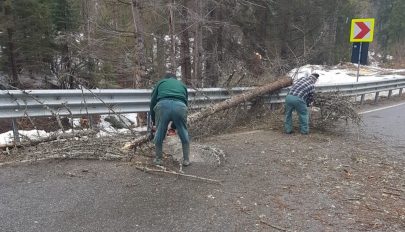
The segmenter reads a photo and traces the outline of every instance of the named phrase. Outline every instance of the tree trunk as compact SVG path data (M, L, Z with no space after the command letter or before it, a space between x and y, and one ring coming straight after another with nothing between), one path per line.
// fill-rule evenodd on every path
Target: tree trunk
M327 61L328 65L330 65L334 64L335 59L336 45L336 41L337 27L339 14L340 4L340 0L336 0L333 4L334 4L332 18L331 16L330 23L328 32L328 36L325 37L329 40L325 41L327 44L328 51Z
M201 119L209 116L213 114L236 106L242 103L253 100L255 98L265 94L270 93L291 85L292 83L292 79L288 77L284 77L276 81L260 87L258 87L248 92L233 96L229 99L219 103L215 104L200 111L195 113L188 116L188 124L192 126L192 124ZM133 141L126 144L122 149L135 149L141 145L149 141L148 139L148 135L145 135L138 138Z
M146 72L145 47L143 35L142 36L143 30L143 26L140 15L139 8L139 4L140 4L139 0L131 0L131 6L134 25L135 52L134 57L135 62L134 63L134 76L135 82L133 88L141 88L145 86L146 80ZM147 117L146 113L138 113L137 116L137 121L138 126L142 126L146 124Z
M134 76L135 82L133 87L138 88L144 87L144 84L145 80L143 80L146 74L145 48L143 34L142 36L143 30L143 25L140 17L139 6L140 3L139 0L132 0L131 5L134 27L135 52L134 57Z
M7 33L8 39L9 58L11 73L12 81L11 85L15 87L20 87L19 77L18 77L16 60L15 49L14 36L13 38L14 32L14 26L12 14L11 4L10 2L6 2L4 7L4 12L6 20Z
M216 87L218 83L219 79L219 75L218 62L219 62L218 58L218 36L216 36L216 34L221 32L216 28L212 28L213 33L212 33L208 37L205 44L207 53L206 54L207 57L205 61L205 77L206 77L205 81L206 87ZM218 9L213 9L209 14L208 19L214 21L218 20L217 19Z
M191 69L190 48L189 35L187 23L188 21L188 10L187 6L188 0L184 0L183 3L182 11L182 15L184 16L183 20L181 24L181 52L181 66L182 78L186 85L190 85L191 83Z
M63 70L65 74L63 74L67 77L67 81L65 78L66 86L67 84L66 88L73 89L74 87L74 78L71 72L71 59L69 53L69 47L67 42L65 42L62 46L62 70Z
M94 53L95 49L94 42L94 28L92 22L97 22L96 18L97 16L97 5L95 0L86 0L88 1L83 1L83 19L85 23L84 29L84 33L86 37L87 47L87 54L85 59L87 64L87 68L88 76L87 75L88 80L93 86L95 82L94 78L94 74L96 67L95 61L94 57L95 57ZM115 8L115 2L113 8L114 10Z
M189 116L188 117L188 123L191 124L201 119L209 116L213 114L236 106L240 104L251 100L267 93L271 93L280 89L292 85L292 79L288 77L285 77L271 83L254 89L245 93L240 94L234 96L229 99L206 108Z
M291 21L290 23L291 17L291 5L290 7L291 2L290 1L286 1L281 7L281 20L282 20L281 24L282 26L280 32L280 43L281 41L280 50L280 58L283 59L288 59L289 55L289 50L288 46L289 46L290 33L290 29Z
M9 28L7 28L9 49L9 55L10 65L12 77L12 81L11 85L18 88L20 84L19 81L16 64L15 49L15 47L13 39L13 29Z
M157 46L156 52L157 50L156 58L157 76L159 78L163 76L165 74L166 70L166 51L165 42L163 38L164 37L164 33L159 33L157 37L156 38L156 48Z
M201 6L202 2L199 0L194 0L194 4L195 18L196 22L194 24L194 32L193 53L193 79L192 84L197 87L201 87L202 83L202 62L201 55L203 50L202 47L202 40L201 23L200 18L202 14L201 11Z
M169 3L169 14L170 12L169 21L169 32L171 40L171 48L170 52L171 64L170 71L174 74L176 74L177 67L176 60L176 45L174 33L175 33L175 29L174 14L173 9L175 2L175 0L172 0L170 5Z

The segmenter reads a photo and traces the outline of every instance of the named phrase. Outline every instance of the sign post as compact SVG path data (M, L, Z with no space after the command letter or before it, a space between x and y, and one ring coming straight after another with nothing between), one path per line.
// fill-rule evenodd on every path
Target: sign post
M373 42L375 18L366 18L364 19L352 19L351 27L350 42L360 42L359 46L358 65L357 75L356 78L356 82L358 82L360 73L360 64L362 48L362 43L365 42Z
M359 46L359 51L358 62L358 66L356 78L356 82L358 82L359 78L360 63L361 58L362 46L362 41Z

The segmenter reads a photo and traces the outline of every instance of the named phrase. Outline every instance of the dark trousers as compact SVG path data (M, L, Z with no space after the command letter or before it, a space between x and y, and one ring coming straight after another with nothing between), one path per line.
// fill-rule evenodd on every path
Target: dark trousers
M162 158L163 141L166 135L168 125L171 120L176 128L182 144L183 155L183 159L189 161L189 155L190 145L189 136L187 128L187 116L188 110L186 105L182 102L174 100L167 100L163 99L158 102L154 108L154 111L156 116L157 130L155 138L156 151L155 149L156 158Z
M308 134L309 130L308 122L309 120L309 116L307 106L303 99L299 97L291 95L287 95L285 101L285 129L286 133L291 133L293 128L292 121L292 113L295 109L296 110L299 118L300 130L302 134Z

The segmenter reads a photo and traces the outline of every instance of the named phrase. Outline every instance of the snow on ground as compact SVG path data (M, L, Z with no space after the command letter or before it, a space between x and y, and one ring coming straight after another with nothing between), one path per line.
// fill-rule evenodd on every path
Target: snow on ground
M96 136L98 137L113 136L119 134L130 133L130 130L126 128L122 129L116 129L108 122L104 119L112 115L101 115L101 121L97 126L101 129ZM21 136L21 140L26 140L23 138L28 138L34 141L37 139L47 137L51 135L51 133L41 130L18 130ZM136 121L137 113L132 113L130 114L122 114L121 116L125 118L128 124L132 123L131 130L138 132L143 132L148 129L145 127L136 127ZM8 132L0 134L0 145L12 145L14 140L14 136L13 131L8 131ZM80 118L74 118L73 123L74 127L80 127ZM52 132L52 134L63 134L61 130L57 130L59 131ZM71 133L71 130L66 130L65 133Z
M34 140L38 138L49 136L50 135L46 132L42 130L29 130L25 131L21 130L19 132L23 138L26 137L31 138L29 139ZM5 145L9 144L13 144L14 138L13 131L8 131L8 132L1 134L0 135L0 144Z
M317 73L320 75L318 80L316 84L318 86L335 84L354 83L357 81L357 72L358 68L357 64L347 63L342 64L330 67L331 66L313 65L306 65L296 69L291 70L289 74L295 81L302 77L310 75L312 73ZM375 66L365 66L361 65L359 75L359 82L368 82L382 80L394 79L401 78L405 78L405 69L388 69ZM375 98L375 94L365 94L365 100L371 100ZM388 91L380 92L379 96L384 97L388 96ZM399 90L392 91L393 96L397 95L399 94ZM361 96L358 96L355 100L360 101Z
M297 69L290 71L289 75L295 80L313 73L318 73L320 76L317 85L325 85L347 83L351 83L356 82L357 68L357 64L346 63L330 67L318 65L306 65ZM359 82L363 82L381 80L400 78L405 78L405 69L386 69L375 66L361 66L360 73ZM101 129L97 136L113 136L117 133L129 133L129 129L115 129L110 123L105 120L109 115L101 115L101 121L98 126ZM137 113L125 114L122 115L127 122L132 124L133 130L139 132L146 131L146 127L141 127L143 128L136 127L136 121ZM23 136L34 140L39 137L45 137L50 135L44 131L29 130L31 131L19 131ZM0 134L0 144L12 144L13 140L13 131ZM76 118L73 122L74 126L80 126L80 119ZM365 99L374 99L374 94L368 94ZM387 96L389 92L382 92L379 96ZM399 91L393 91L393 95L398 94ZM56 133L61 133L60 131Z
M317 85L331 84L350 83L356 82L357 77L357 65L355 64L348 63L346 64L329 67L318 65L306 65L297 69L290 71L289 75L295 80L296 80L302 77L310 75L312 73L318 73L320 76L318 80ZM375 81L380 80L392 79L399 78L405 78L405 69L386 69L378 67L366 66L361 66L360 71L359 82Z

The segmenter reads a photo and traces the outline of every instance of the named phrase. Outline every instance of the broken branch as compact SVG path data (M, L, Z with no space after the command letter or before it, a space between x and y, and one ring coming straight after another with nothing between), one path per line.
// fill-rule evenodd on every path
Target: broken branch
M197 176L193 175L185 174L177 172L164 169L152 169L145 166L140 166L136 165L135 168L142 171L147 172L163 173L170 174L178 176L182 176L191 178L205 181L218 184L221 184L220 181L213 179L202 177Z

